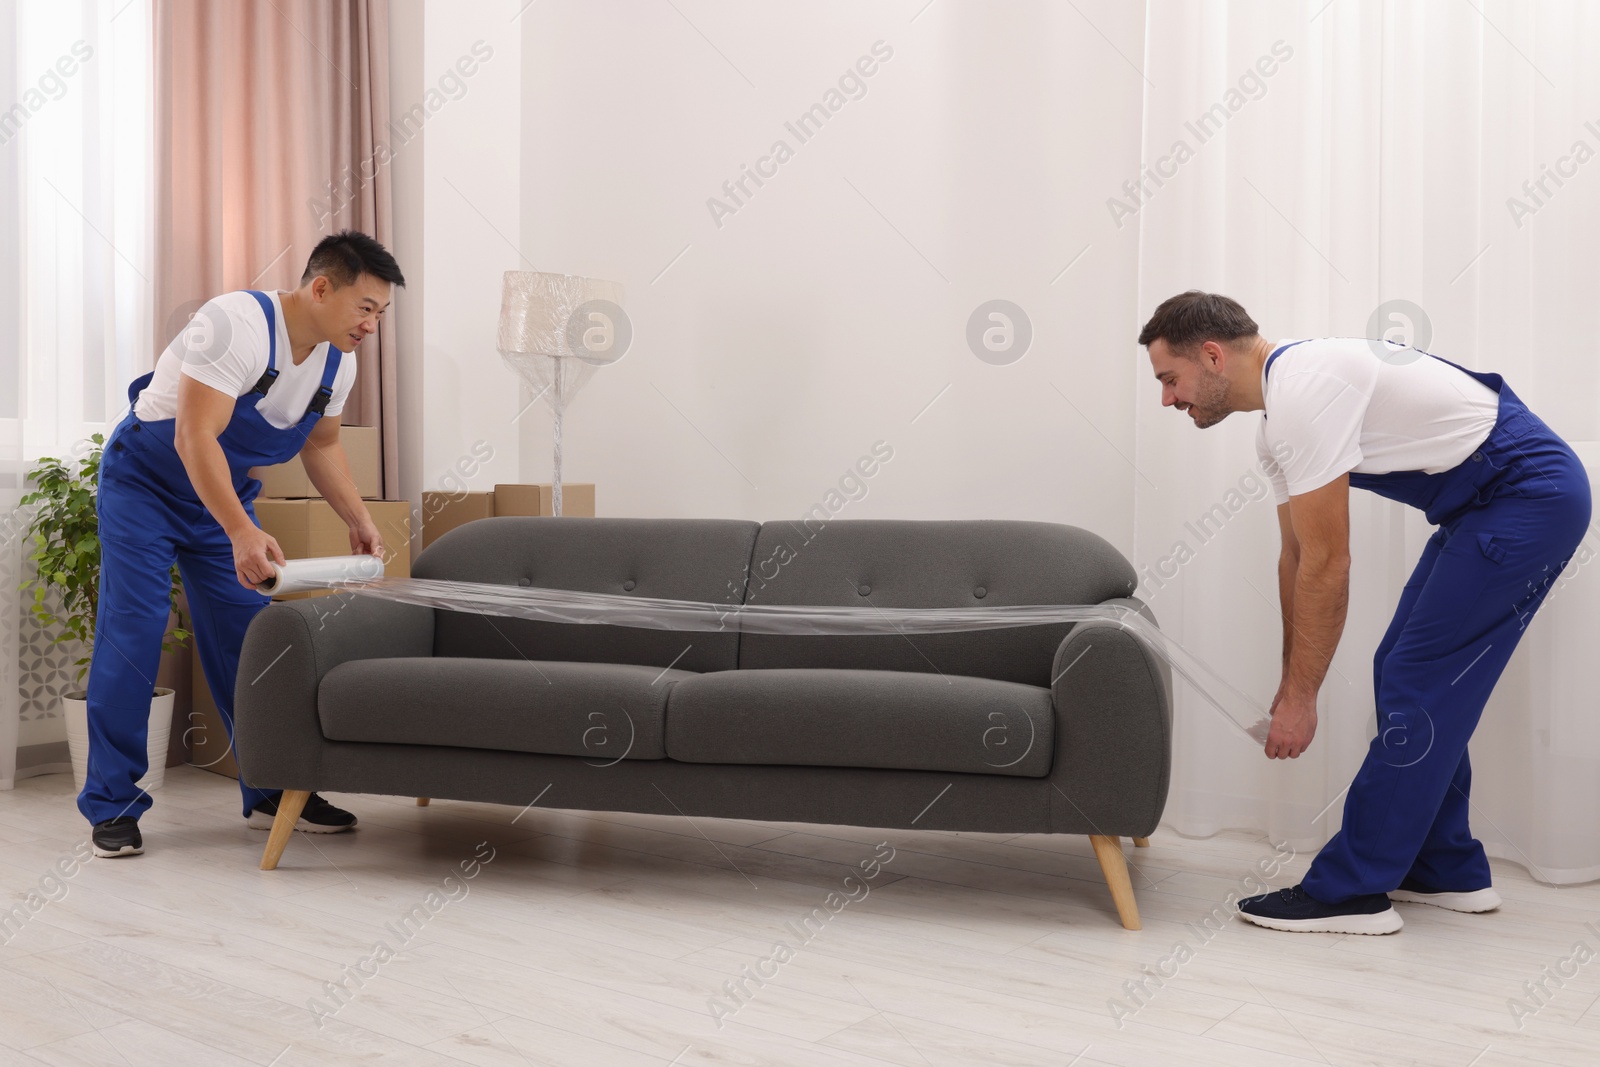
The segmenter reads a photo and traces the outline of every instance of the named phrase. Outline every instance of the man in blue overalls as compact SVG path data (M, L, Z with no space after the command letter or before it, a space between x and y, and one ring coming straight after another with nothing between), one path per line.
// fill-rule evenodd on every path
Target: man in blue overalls
M1309 746L1316 728L1316 696L1342 632L1348 596L1348 492L1351 485L1418 508L1436 525L1373 658L1378 731L1345 800L1342 829L1318 853L1299 886L1239 901L1241 918L1277 930L1372 934L1398 931L1403 924L1390 900L1429 904L1464 912L1490 911L1500 904L1483 847L1470 833L1468 740L1522 633L1586 532L1592 510L1588 474L1569 446L1525 406L1499 375L1473 372L1427 353L1385 341L1337 339L1268 343L1241 305L1225 296L1189 291L1162 303L1139 335L1162 387L1163 401L1207 428L1235 411L1263 410L1256 448L1275 489L1283 547L1279 567L1284 633L1284 670L1264 748L1268 758L1295 758Z
M170 568L176 563L182 575L205 677L232 740L233 692L242 642L251 620L270 600L254 590L284 558L277 541L259 528L252 504L262 486L249 469L301 458L311 482L349 527L352 552L382 555L382 540L354 484L339 436L339 417L355 377L354 347L377 329L395 286L405 284L394 258L370 236L349 230L324 239L313 249L299 287L291 292L238 291L203 304L189 328L164 351L155 370L131 383L129 414L117 425L103 451L97 499L101 556L98 613L87 691L89 746L87 778L77 806L93 826L93 846L100 857L141 853L138 819L153 801L137 784L147 770L147 715L170 607ZM356 817L313 795L296 829L327 833L351 829ZM240 777L244 814L251 827L271 828L279 793L254 789Z

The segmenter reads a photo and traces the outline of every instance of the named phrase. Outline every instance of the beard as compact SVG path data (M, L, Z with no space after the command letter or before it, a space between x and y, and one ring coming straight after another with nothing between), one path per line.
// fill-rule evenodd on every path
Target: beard
M1197 428L1207 428L1218 423L1233 412L1230 401L1231 383L1225 375L1202 369L1202 375L1197 391L1197 398L1190 404L1193 420Z

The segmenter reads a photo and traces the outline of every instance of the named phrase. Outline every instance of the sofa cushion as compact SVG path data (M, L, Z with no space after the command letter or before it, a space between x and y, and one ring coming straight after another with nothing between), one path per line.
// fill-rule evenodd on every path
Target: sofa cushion
M772 669L735 671L691 676L673 686L667 709L666 752L670 759L695 763L762 764L910 769L1037 777L1049 774L1053 751L1054 718L1051 692L1042 688L978 678L872 670Z
M991 607L1022 605L1091 605L1132 594L1138 576L1127 559L1103 538L1080 528L1044 522L993 520L828 520L825 513L819 519L764 523L755 546L746 603L889 608ZM978 677L1048 688L1052 656L1073 624L1059 624L933 634L797 636L744 633L740 640L739 667L873 669Z
M511 516L480 519L449 531L427 546L411 566L411 577L641 597L711 602L735 607L742 602L757 523L731 520L652 519ZM639 664L701 672L737 667L737 633L689 632L590 624L578 625L441 610L435 615L435 655Z
M663 713L670 689L692 673L636 665L444 657L403 657L349 661L333 668L323 677L316 696L323 736L331 740L461 747L589 757L602 763L623 759L663 759Z

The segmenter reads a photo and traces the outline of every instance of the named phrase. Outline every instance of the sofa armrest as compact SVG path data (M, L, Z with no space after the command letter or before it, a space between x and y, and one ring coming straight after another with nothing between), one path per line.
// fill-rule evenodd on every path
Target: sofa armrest
M1109 622L1084 622L1073 627L1056 651L1051 673L1056 722L1054 759L1050 776L1052 832L1147 837L1159 824L1170 782L1172 727L1172 672L1166 660L1132 633ZM1105 601L1106 606L1130 605L1155 624L1153 612L1135 597Z
M234 698L235 753L243 780L261 789L318 789L323 738L317 708L317 694L322 678L336 666L350 660L433 655L434 609L356 594L337 595L269 604L252 620L243 642Z

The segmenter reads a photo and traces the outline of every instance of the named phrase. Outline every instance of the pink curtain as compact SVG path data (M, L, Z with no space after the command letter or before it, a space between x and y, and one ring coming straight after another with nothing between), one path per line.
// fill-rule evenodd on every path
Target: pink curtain
M338 229L355 228L391 245L392 211L388 162L388 0L154 0L156 233L155 238L156 350L159 354L206 298L239 288L295 288L314 243ZM357 382L341 418L345 424L379 426L383 449L383 496L399 496L397 359L392 315L375 338L359 347Z

